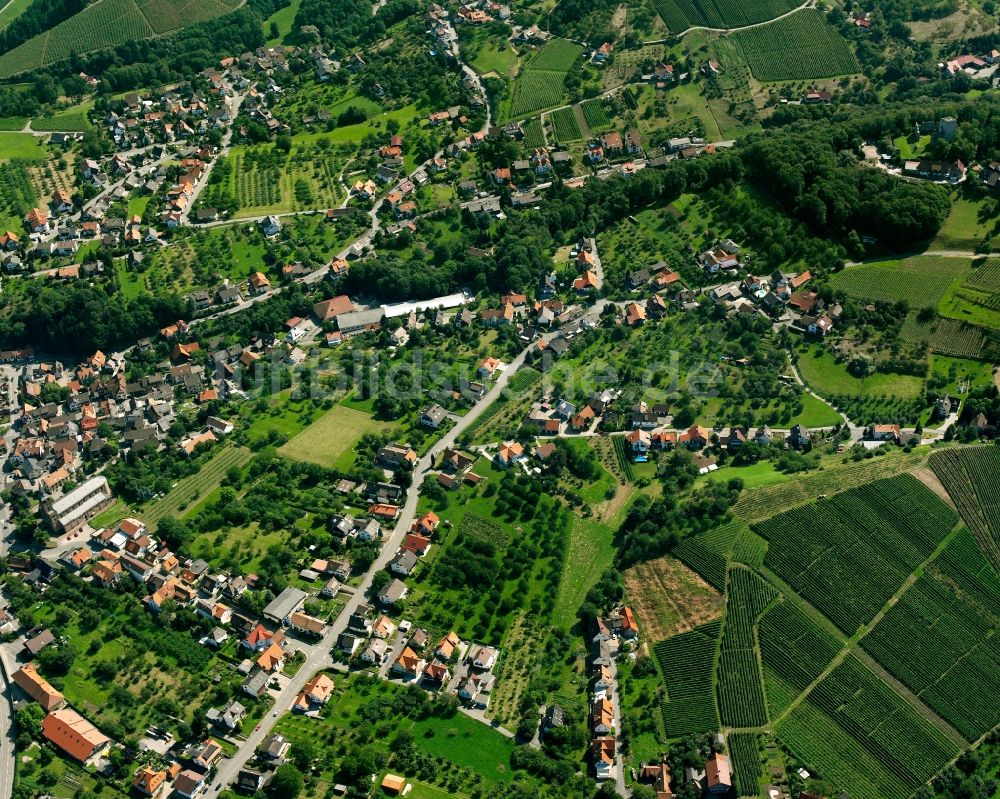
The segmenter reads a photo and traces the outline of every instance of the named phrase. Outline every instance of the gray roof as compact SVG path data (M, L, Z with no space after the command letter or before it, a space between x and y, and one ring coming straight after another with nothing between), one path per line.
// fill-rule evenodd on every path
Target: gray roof
M397 579L393 579L382 588L378 595L380 599L389 602L396 602L403 598L408 590L406 584Z
M60 516L80 505L80 513L86 512L85 504L97 504L91 495L98 491L102 491L102 500L108 487L107 479L102 476L96 476L86 481L71 491L53 502L51 508L54 514Z
M380 308L375 309L349 312L341 314L336 317L336 322L339 330L349 330L374 325L381 322L385 312Z
M307 593L293 586L288 586L275 599L271 601L263 611L263 615L268 618L279 621L283 621L301 606L307 597Z
M269 681L270 677L269 673L263 670L259 670L246 678L242 684L242 688L249 693L256 696L262 692Z

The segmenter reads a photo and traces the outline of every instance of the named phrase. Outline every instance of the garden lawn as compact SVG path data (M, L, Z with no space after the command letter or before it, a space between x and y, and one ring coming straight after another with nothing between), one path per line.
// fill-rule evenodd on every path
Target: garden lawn
M849 374L845 365L836 363L834 357L829 353L814 346L805 353L800 353L798 367L804 381L821 394L855 396L888 396L904 399L914 399L922 390L924 381L916 376L881 373L877 373L861 379Z
M353 456L351 450L356 442L366 433L380 433L386 429L386 425L377 421L369 414L340 405L338 405L325 413L279 449L279 453L287 457L320 465L328 468L345 462L344 455L352 455L349 459L353 464Z
M0 161L16 159L35 160L44 160L47 155L41 139L30 134L17 132L2 131L0 135Z

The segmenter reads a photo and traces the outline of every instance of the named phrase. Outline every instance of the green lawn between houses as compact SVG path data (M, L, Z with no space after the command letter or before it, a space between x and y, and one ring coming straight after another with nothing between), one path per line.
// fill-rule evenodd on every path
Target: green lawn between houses
M388 761L375 784L376 795L383 795L378 783L388 770L414 783L413 796L435 799L440 796L470 795L476 786L495 786L509 781L512 776L510 759L515 743L481 722L459 712L450 717L431 716L415 720L399 713L391 702L409 689L396 684L361 675L346 676L339 673L334 675L335 692L318 719L286 714L279 719L275 730L286 736L294 748L297 742L311 741L321 745L328 740L339 753L366 747L381 753ZM424 758L443 759L444 765L420 774L419 782L390 755L388 745L401 729L412 732L414 746ZM303 793L304 799L321 799L333 784L337 765L322 761ZM370 723L368 713L378 702L381 708L377 723ZM429 784L435 777L445 783L447 790Z
M354 462L353 447L365 433L383 433L389 426L375 420L370 414L341 405L335 405L331 410L327 411L279 449L279 454L294 459L313 463L330 468L349 468Z

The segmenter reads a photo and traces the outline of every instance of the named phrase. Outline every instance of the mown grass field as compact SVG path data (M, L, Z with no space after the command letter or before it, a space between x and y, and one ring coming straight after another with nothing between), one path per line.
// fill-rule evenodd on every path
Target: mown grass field
M47 154L41 138L26 133L3 131L0 135L0 162L17 159L32 160L44 160Z
M287 457L328 467L333 467L344 462L345 457L353 462L351 450L357 441L367 432L375 433L382 432L386 426L376 420L369 414L340 405L336 405L278 449L279 453Z

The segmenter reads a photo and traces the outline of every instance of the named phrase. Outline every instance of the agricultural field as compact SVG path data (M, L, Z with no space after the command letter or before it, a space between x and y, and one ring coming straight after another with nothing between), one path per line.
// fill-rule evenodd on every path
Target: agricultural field
M984 359L996 354L996 346L990 344L989 331L979 326L952 318L936 317L928 322L918 321L916 313L910 313L900 329L900 338L906 342L926 344L931 351L944 355L969 359Z
M758 733L731 733L727 738L727 744L732 759L734 786L737 796L757 796L760 791L760 780L762 769L762 739Z
M0 163L13 160L34 161L45 159L47 155L41 138L33 136L29 133L3 131L0 135Z
M58 111L48 116L36 118L31 121L31 129L37 131L73 131L86 132L92 130L94 126L88 116L93 107L93 100L87 102Z
M970 532L964 531L951 541L943 553L900 598L870 633L861 640L862 647L931 708L970 741L977 739L1000 722L1000 677L995 666L1000 656L1000 646L991 634L1000 621L1000 597L997 574L987 562Z
M1000 564L1000 496L997 489L1000 484L1000 448L993 446L985 446L945 450L933 453L929 460L929 465L951 497L961 516L983 549L995 564Z
M955 281L941 299L938 305L938 311L941 316L967 323L993 329L1000 329L1000 259L982 259L972 262L972 267L961 282Z
M556 110L549 115L552 123L554 134L560 143L578 141L582 140L583 136L573 107L565 107Z
M4 29L25 11L31 3L31 0L12 0L9 2L5 2L0 13L0 30Z
M6 162L0 162L0 226L3 230L22 231L24 216L36 205L38 198L31 176L32 165L27 162L17 160Z
M926 457L926 453L915 451L907 453L900 449L890 451L873 460L855 462L847 461L812 472L796 475L794 480L787 483L766 487L743 493L733 509L734 515L747 522L761 521L781 512L810 502L821 494L831 495L857 487L871 481L894 476L910 470L922 463Z
M662 640L718 619L723 612L724 602L720 593L677 559L665 556L651 561L642 562L630 567L624 574L626 598L636 616L645 637L652 641Z
M314 463L329 468L348 468L353 462L352 448L365 433L383 433L387 426L377 421L369 414L340 405L336 405L278 449L279 453L292 459Z
M504 550L508 548L511 542L511 537L507 530L500 524L471 512L467 512L459 524L458 529L462 535L487 543L500 550Z
M732 546L737 534L734 525L733 528L722 527L705 534L684 539L673 549L673 554L698 573L720 592L726 589L726 572Z
M27 168L34 190L35 195L39 198L49 198L58 189L66 190L72 195L75 190L74 153L59 153L58 156L50 156L46 161L32 164Z
M857 656L852 654L847 657L823 679L809 695L809 700L835 721L911 791L925 782L956 754L961 739L920 714L917 707L908 702L874 674Z
M794 598L784 598L769 608L759 622L759 642L765 678L765 686L771 718L776 719L782 716L793 701L819 677L841 650L841 644L832 632L804 612Z
M580 106L582 110L585 121L592 132L597 133L608 129L612 127L612 123L605 109L603 101L599 99L594 99L583 102Z
M580 46L563 39L551 39L524 67L514 83L509 114L510 118L521 118L535 112L557 105L563 100L564 94L565 78L582 51Z
M671 738L701 732L714 732L719 726L713 677L720 622L714 621L654 645L654 653L666 685L668 697L662 708L667 736Z
M932 308L936 306L951 284L969 270L971 261L967 259L921 256L909 259L867 263L847 268L833 276L831 282L834 287L857 299L871 301L906 302L913 308Z
M131 40L137 40L159 35L202 21L215 18L235 10L239 4L236 0L188 0L179 4L168 0L98 0L93 4L49 30L27 41L0 57L0 77L8 77L19 72L51 64L69 57L73 52L80 53L112 47Z
M855 74L860 67L850 46L834 27L826 22L821 13L814 9L805 9L771 24L735 32L731 35L739 46L754 77L759 81L805 80Z
M767 21L787 12L799 5L793 0L755 0L751 2L739 2L739 0L655 0L654 4L659 15L672 34L678 35L690 27L704 27L725 29Z
M230 468L243 466L251 459L252 453L248 448L232 445L224 445L205 463L199 471L178 481L166 495L145 504L140 508L136 508L133 512L147 522L151 529L155 529L156 523L166 516L177 516L188 515L194 511L193 505L204 499L217 488Z
M235 217L252 217L275 213L287 213L304 210L336 207L343 196L340 181L341 162L331 148L314 144L296 145L290 154L285 154L272 147L234 147L222 169L223 183L210 184L205 193L204 205L236 206Z
M759 727L768 724L768 713L761 678L761 667L757 643L756 628L757 621L778 594L777 590L750 570L740 567L732 567L729 572L726 615L724 619L718 666L718 703L722 724L729 727Z
M998 232L997 220L987 213L988 208L981 200L977 201L956 195L952 200L950 212L931 245L931 249L973 250L971 251L995 250L993 242ZM901 157L907 159L921 156L932 138L928 133L921 137L915 146L911 146L906 136L899 137L895 142L900 148Z
M870 623L909 576L934 550L956 524L957 515L923 484L908 475L872 483L756 524L753 530L769 541L765 564L848 635L853 635L859 626ZM822 538L810 536L805 531L823 529Z
M529 120L524 126L524 140L525 146L532 148L544 147L546 143L540 116Z

